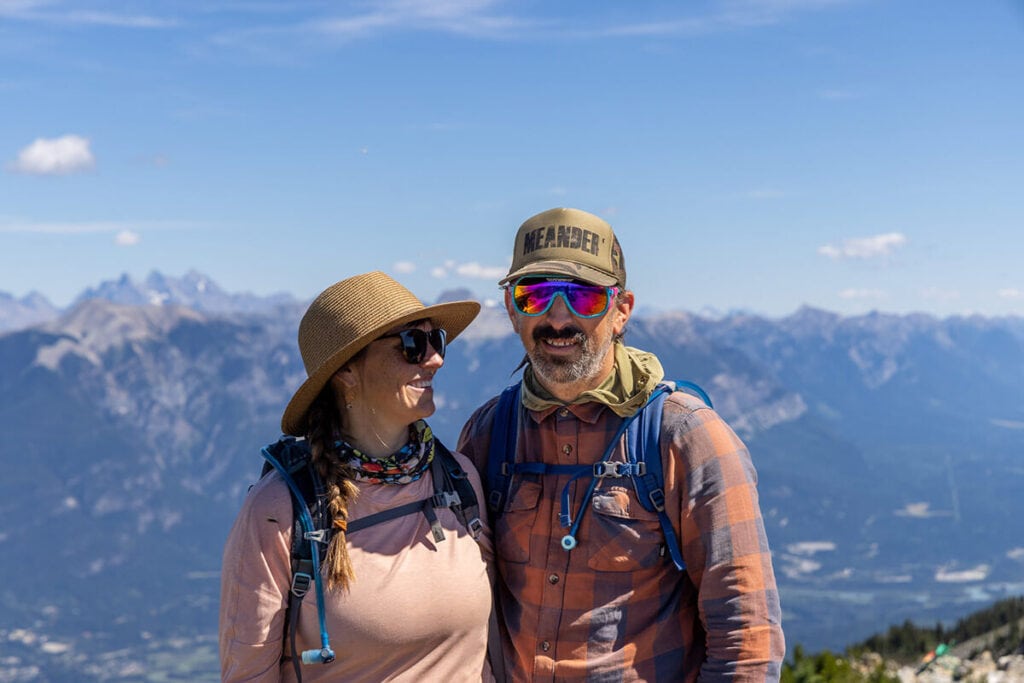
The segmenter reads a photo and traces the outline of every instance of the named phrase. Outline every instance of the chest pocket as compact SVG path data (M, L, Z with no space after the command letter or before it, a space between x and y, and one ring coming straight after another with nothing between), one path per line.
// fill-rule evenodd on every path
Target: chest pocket
M515 478L504 512L497 518L495 526L495 537L497 541L498 556L504 561L515 563L527 563L530 558L531 532L535 525L539 501L542 489L541 483L535 480L535 476L529 475Z
M581 541L580 546L590 548L589 567L595 570L613 572L628 572L652 567L660 562L664 553L664 540L657 512L646 511L640 504L631 486L607 486L595 491L592 500L589 538Z

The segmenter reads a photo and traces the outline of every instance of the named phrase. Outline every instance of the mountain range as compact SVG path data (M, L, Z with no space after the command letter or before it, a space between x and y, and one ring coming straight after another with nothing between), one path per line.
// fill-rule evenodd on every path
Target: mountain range
M184 306L200 312L230 315L235 314L273 314L280 308L294 307L299 305L294 296L284 293L262 296L246 293L228 293L208 277L194 270L174 278L153 270L142 282L137 282L127 274L122 274L118 279L103 282L82 292L66 309L69 310L88 300L101 300L129 306ZM19 299L0 291L0 333L12 331L57 318L63 311L38 292L32 292Z
M154 273L139 285L126 276L88 290L64 311L35 296L19 300L0 294L0 459L0 564L5 580L0 592L0 680L107 680L155 669L184 669L191 680L216 679L215 641L220 549L241 501L262 466L258 447L277 438L282 407L305 376L294 337L305 303L291 297L228 294L197 272L177 279ZM670 377L697 381L749 446L759 475L759 490L782 596L787 641L811 649L842 646L907 617L924 623L955 618L978 606L1024 589L1024 496L1024 319L876 314L848 317L807 308L778 320L740 313L711 318L680 311L632 318L626 342L657 354ZM511 381L523 351L502 310L488 307L452 347L434 386L439 410L430 422L443 441L453 445L469 413ZM442 299L471 297L468 292L448 292Z

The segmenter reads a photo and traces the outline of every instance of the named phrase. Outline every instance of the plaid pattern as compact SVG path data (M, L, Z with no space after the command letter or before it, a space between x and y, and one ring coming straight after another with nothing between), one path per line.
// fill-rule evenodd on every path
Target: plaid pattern
M514 681L615 681L778 680L785 651L778 594L756 491L756 474L745 446L717 414L692 397L676 391L665 403L661 442L665 476L666 511L680 533L687 572L679 572L668 559L657 514L644 510L629 479L603 479L582 519L576 548L568 553L559 544L566 531L558 521L562 491L570 476L514 476L504 513L493 524L499 572L498 599L506 631L506 655ZM520 413L517 462L541 461L553 464L588 464L598 461L622 420L598 402ZM496 398L478 409L463 429L458 450L474 461L484 478ZM572 516L576 517L590 479L584 476L571 486ZM610 459L625 461L622 443Z

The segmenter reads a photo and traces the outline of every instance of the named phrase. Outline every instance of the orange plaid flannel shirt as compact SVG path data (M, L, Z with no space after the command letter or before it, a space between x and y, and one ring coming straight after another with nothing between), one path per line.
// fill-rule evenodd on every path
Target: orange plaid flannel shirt
M778 680L785 651L779 599L756 490L756 474L745 446L718 414L690 395L674 392L665 403L661 440L667 512L680 535L686 571L681 573L669 560L657 514L642 508L629 478L600 480L587 511L578 510L591 479L584 476L571 485L572 516L583 514L576 548L566 552L559 543L566 531L559 522L560 497L570 475L516 475L502 513L493 523L499 574L496 595L504 626L505 654L514 681L613 681ZM622 420L600 403L584 403L534 412L521 409L516 461L558 464L590 464L599 460ZM457 449L473 460L486 480L486 462L496 403L495 398L477 410L464 427ZM624 444L619 444L610 459L625 461Z

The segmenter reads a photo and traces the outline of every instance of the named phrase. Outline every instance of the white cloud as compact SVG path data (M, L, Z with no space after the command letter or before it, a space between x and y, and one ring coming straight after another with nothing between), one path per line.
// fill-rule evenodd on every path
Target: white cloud
M90 148L90 140L77 135L67 135L53 139L40 138L21 150L17 160L11 164L11 169L18 172L37 175L63 175L88 170L94 167L95 160Z
M177 27L178 22L174 20L144 15L129 15L90 11L72 11L61 14L48 16L48 20L61 23L94 25L124 28L141 28L146 29Z
M850 300L854 300L869 299L874 300L886 298L886 294L883 290L862 288L847 288L838 292L838 296L843 299Z
M552 41L692 35L757 28L779 24L799 14L848 4L854 0L714 0L705 11L678 11L691 5L680 3L664 11L648 11L633 23L623 23L618 12L601 13L597 10L583 20L572 11L553 3L542 12L530 15L523 5L503 0L378 0L364 3L323 3L325 12L288 21L226 30L213 38L212 43L224 48L242 50L257 58L279 60L295 55L289 47L301 39L306 47L310 36L337 44L397 32L438 32L505 42L512 40Z
M991 568L987 565L983 564L970 569L958 571L953 571L945 567L938 569L934 577L935 581L939 582L956 583L979 581L986 579Z
M179 25L176 20L146 15L125 14L77 8L67 9L60 7L61 3L50 0L0 0L0 17L7 17L27 21L62 24L108 26L122 28L140 28L147 29L172 27Z
M906 244L908 240L902 233L886 233L878 235L860 238L844 239L840 245L830 244L819 247L818 253L835 260L848 259L869 259L890 256L895 249Z
M828 541L806 541L787 545L785 550L795 555L801 555L812 556L819 552L830 552L836 550L836 543Z
M507 274L507 268L496 266L484 266L474 262L457 265L454 272L462 276L476 279L499 280Z
M140 242L141 238L139 234L131 230L126 229L116 233L114 240L115 244L119 246L135 246Z
M446 260L442 265L431 268L431 276L438 279L448 278L456 266L456 262L452 260Z
M44 6L50 2L50 0L0 0L0 16L18 16L25 13Z
M889 584L910 583L913 579L912 575L906 574L880 574L875 577L876 582L884 584Z
M782 558L781 567L782 573L791 579L800 579L806 574L814 573L821 569L822 563L809 559L790 557Z
M361 14L320 19L308 23L305 27L319 33L342 39L354 39L376 34L389 30L431 30L480 37L503 38L512 30L529 28L536 23L532 20L519 19L511 16L494 14L492 10L499 0L387 0L377 4L372 11Z
M715 3L716 9L709 13L676 19L667 19L595 29L583 34L589 37L690 35L732 30L739 28L752 28L775 25L800 12L816 11L846 4L851 0L722 0Z
M507 274L508 268L499 266L485 266L475 262L461 263L451 260L446 260L443 265L432 268L431 274L434 278L443 279L447 278L454 274L466 278L490 280L499 280Z
M1016 288L1005 288L998 290L997 295L1000 298L1013 300L1024 299L1024 290Z
M941 516L949 516L951 512L935 511L930 510L930 503L926 502L914 502L908 504L902 509L895 511L896 516L924 519Z
M416 269L416 264L408 261L400 261L393 264L393 268L396 273L403 274L413 273Z
M1024 422L1017 420L1009 420L994 418L990 418L989 422L994 425L1002 428L1018 430L1024 429Z

